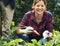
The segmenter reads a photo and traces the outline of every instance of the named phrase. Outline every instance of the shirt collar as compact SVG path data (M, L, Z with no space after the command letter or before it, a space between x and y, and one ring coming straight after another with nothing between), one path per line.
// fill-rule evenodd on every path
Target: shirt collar
M46 21L47 17L47 12L44 12L43 14L42 21L40 22L42 22ZM35 12L33 11L32 13L31 20L35 22Z

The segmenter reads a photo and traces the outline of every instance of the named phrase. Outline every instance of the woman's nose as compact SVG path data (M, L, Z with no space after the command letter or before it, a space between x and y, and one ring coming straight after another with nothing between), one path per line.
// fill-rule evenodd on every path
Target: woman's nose
M39 6L39 10L40 9L43 7Z
M41 5L39 8L40 9L42 9Z

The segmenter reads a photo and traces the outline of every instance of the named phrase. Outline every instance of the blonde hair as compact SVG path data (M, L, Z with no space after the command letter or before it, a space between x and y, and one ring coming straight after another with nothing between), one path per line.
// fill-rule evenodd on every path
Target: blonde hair
M34 5L35 6L37 2L42 1L44 1L44 3L47 7L47 3L46 0L34 0L32 5L32 9L34 9Z

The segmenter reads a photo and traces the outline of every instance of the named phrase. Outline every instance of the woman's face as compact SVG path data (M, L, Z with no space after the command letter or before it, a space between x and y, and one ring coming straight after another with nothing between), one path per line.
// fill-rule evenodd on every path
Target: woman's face
M35 13L38 14L43 14L43 13L46 9L46 7L43 1L39 1L39 2L35 4L34 9Z

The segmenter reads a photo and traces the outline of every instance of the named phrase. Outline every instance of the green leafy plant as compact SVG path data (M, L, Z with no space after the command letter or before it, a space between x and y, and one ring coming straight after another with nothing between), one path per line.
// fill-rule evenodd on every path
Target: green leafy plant
M38 41L35 39L30 40L33 42L31 43L27 42L21 39L14 39L16 40L12 39L10 39L12 40L8 42L4 40L3 41L3 37L0 37L0 46L41 46L42 44L42 42L40 40ZM44 46L60 46L60 32L55 30L53 30L53 35L52 40L49 41L44 43ZM16 29L16 28L15 26L12 30L12 31Z

